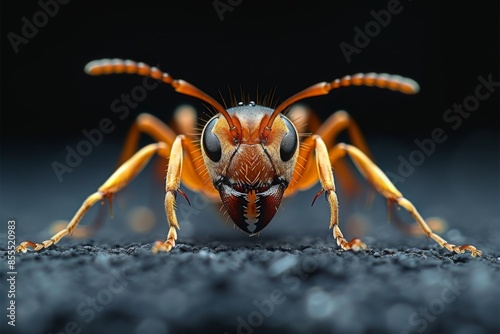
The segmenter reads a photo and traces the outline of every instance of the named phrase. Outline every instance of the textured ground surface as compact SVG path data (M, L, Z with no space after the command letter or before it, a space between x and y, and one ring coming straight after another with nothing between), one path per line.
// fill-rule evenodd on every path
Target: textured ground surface
M498 283L499 260L489 255L479 260L434 250L423 251L417 248L389 248L377 244L377 249L358 254L341 252L321 241L303 239L299 241L284 241L262 240L258 245L246 243L199 243L195 246L183 244L167 255L151 256L150 245L94 246L92 242L85 242L83 247L63 247L43 253L24 256L18 263L17 329L23 333L76 332L81 329L83 333L166 333L195 332L205 329L221 333L259 333L281 328L291 332L386 332L397 333L406 332L498 333L499 300Z
M150 250L153 241L164 237L167 230L161 211L161 187L155 190L147 176L116 199L115 216L93 238L81 240L64 239L58 246L40 253L21 254L16 257L16 328L6 325L6 236L4 228L0 236L2 333L178 333L182 332L263 333L284 329L292 333L435 333L498 333L500 305L500 270L498 196L498 160L487 150L478 152L464 164L462 155L441 153L416 170L401 187L426 217L439 214L448 220L450 229L442 235L453 243L473 243L485 252L482 258L451 254L426 239L404 236L387 222L383 200L376 200L371 209L358 208L367 225L347 222L354 209L341 202L344 231L351 238L364 229L369 250L360 253L344 252L335 247L327 227L327 206L322 200L311 209L309 204L317 189L287 201L284 209L259 238L250 238L221 224L216 210L199 203L192 211L185 211L178 246L169 254L151 255ZM54 220L71 216L82 200L108 174L113 162L104 167L90 163L109 160L109 148L102 147L61 183L56 182L49 162L60 158L61 153L48 154L37 161L43 168L34 169L33 175L24 175L4 158L2 188L2 223L15 218L17 242L27 239L41 241L50 236L47 226ZM132 233L123 221L135 205L150 206L157 216L155 227L146 234ZM382 161L388 170L397 170L397 155L409 153L396 146ZM492 162L477 173L476 162L488 157ZM460 152L468 151L466 140ZM25 182L15 183L22 175ZM474 171L475 177L464 178ZM189 196L194 201L196 193Z

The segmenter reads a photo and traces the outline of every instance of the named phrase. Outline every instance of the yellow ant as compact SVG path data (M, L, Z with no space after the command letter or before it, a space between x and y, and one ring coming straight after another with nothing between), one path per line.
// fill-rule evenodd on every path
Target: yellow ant
M91 206L107 198L112 201L113 195L125 187L145 166L154 154L167 159L165 208L169 229L166 241L156 241L152 248L153 253L171 250L175 245L179 226L175 210L177 193L188 198L180 188L180 184L209 198L222 203L233 222L242 230L253 236L267 226L276 213L283 197L311 188L319 181L322 187L314 199L324 192L330 208L330 226L337 244L344 250L366 249L366 245L358 238L347 242L339 227L338 204L332 166L341 162L342 157L348 155L363 176L390 204L395 203L408 211L426 235L451 252L462 253L469 250L472 256L480 256L483 252L471 245L457 246L449 243L432 230L409 200L405 198L384 173L373 163L361 132L355 123L345 111L336 112L322 124L311 114L300 110L296 113L300 115L283 114L292 104L306 98L327 94L333 89L349 86L374 86L413 95L419 91L418 83L410 79L394 75L369 73L343 77L330 82L322 82L309 87L288 98L274 109L251 101L247 103L233 101L233 107L226 108L205 93L186 81L176 79L154 67L128 60L112 59L104 59L89 62L84 70L92 76L123 73L136 74L161 81L172 86L177 92L198 98L215 109L216 114L207 121L201 133L201 140L197 141L182 132L178 134L157 118L148 114L139 115L128 137L122 155L123 164L92 194L85 200L68 225L50 239L40 243L28 241L22 242L15 250L25 252L29 246L37 252L58 242L65 236L72 233ZM193 128L197 118L186 111L176 119L189 124L178 124L179 130ZM347 130L354 145L339 143L329 148L328 143L333 143L336 136L343 130ZM157 142L136 150L140 132L150 135ZM297 128L301 126L301 122L308 122L313 134L300 141ZM340 165L341 174L347 175L346 166Z

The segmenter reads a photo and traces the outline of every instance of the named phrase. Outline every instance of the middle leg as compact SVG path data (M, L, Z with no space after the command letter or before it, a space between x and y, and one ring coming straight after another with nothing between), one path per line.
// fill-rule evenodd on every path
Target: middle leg
M472 245L457 246L448 242L440 236L434 232L422 217L413 204L407 199L403 195L393 184L382 170L371 161L362 151L355 147L347 144L340 143L333 148L330 153L330 160L336 161L347 155L349 156L365 179L383 196L391 203L395 203L405 209L414 219L418 224L425 235L438 243L442 247L457 253L463 253L468 250L472 256L481 256L483 252Z
M107 198L111 201L114 195L121 190L135 178L150 160L152 156L156 153L164 156L168 156L169 147L165 143L161 143L151 144L146 146L140 150L124 163L99 187L97 191L87 197L80 207L70 222L49 239L39 243L35 243L31 241L23 241L16 249L17 252L21 251L25 253L28 247L32 248L37 251L47 248L54 244L58 243L61 239L74 231L87 211L96 203L101 201Z

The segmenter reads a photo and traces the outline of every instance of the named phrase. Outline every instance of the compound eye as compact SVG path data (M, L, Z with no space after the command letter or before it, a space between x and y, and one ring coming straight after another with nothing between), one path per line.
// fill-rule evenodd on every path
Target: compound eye
M280 157L283 162L289 161L293 157L296 152L298 144L298 138L296 130L294 126L288 118L281 116L281 118L284 122L288 130L282 139L280 146Z
M221 158L222 153L221 149L221 145L219 140L217 136L213 133L213 129L218 119L219 118L215 117L208 121L203 131L202 139L202 143L205 154L207 155L209 159L217 163Z

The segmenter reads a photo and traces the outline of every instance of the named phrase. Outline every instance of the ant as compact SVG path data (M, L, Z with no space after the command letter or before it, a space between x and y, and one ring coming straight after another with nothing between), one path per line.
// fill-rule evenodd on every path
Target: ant
M349 157L362 175L391 204L396 204L407 210L421 228L424 234L451 252L462 253L469 251L473 257L482 255L482 251L471 245L457 246L449 243L432 230L409 200L405 198L379 167L373 163L361 132L355 123L346 112L340 111L335 113L315 128L313 134L300 141L297 129L300 125L298 120L283 114L292 104L303 99L326 94L335 89L348 86L374 86L412 95L419 91L419 85L411 79L395 75L370 73L347 76L328 82L321 82L296 93L273 108L251 102L245 103L241 102L227 108L193 85L140 62L117 59L103 59L90 62L85 67L85 72L93 76L124 73L150 77L172 86L177 92L195 97L209 104L215 111L215 115L205 123L199 142L184 134L178 134L157 118L148 114L141 114L128 136L122 156L124 162L94 193L88 196L67 226L54 235L51 239L38 243L27 241L21 243L15 250L25 252L28 246L38 251L57 243L65 236L72 233L91 206L107 198L112 201L114 194L124 188L145 166L155 154L168 159L165 192L165 208L169 229L166 241L156 241L152 248L153 253L170 251L175 245L179 226L175 211L177 193L190 202L180 187L181 182L189 189L201 193L210 199L221 202L235 225L251 235L257 234L268 225L276 213L283 197L310 188L319 181L322 186L313 201L324 192L330 208L329 226L338 245L344 250L366 249L366 245L358 238L348 241L344 237L339 226L337 197L332 166L345 156ZM156 143L150 144L137 151L136 147L141 131L155 138ZM353 144L339 143L330 147L338 133L347 129ZM178 119L193 123L196 117L185 111ZM303 118L312 119L307 113L303 113ZM179 129L190 127L179 123Z

